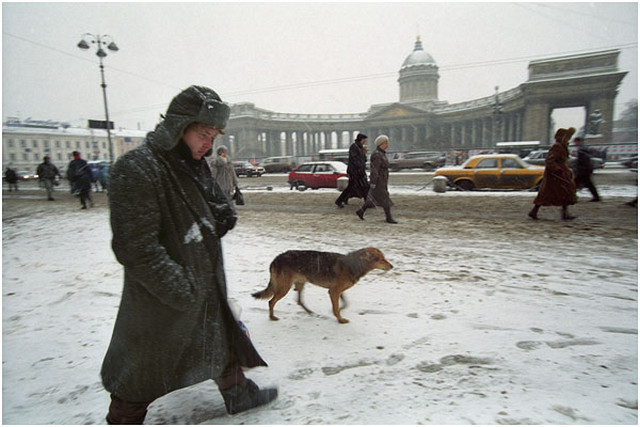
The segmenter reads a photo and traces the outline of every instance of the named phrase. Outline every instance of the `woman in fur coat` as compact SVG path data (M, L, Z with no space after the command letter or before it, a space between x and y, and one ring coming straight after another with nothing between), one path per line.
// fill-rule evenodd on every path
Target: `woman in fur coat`
M571 220L576 218L568 213L568 206L575 204L577 200L575 183L573 173L568 164L569 154L568 144L572 136L575 132L575 128L564 129L562 128L557 130L555 137L555 143L548 152L545 163L545 169L542 182L540 186L538 194L534 201L534 208L527 214L533 219L538 219L537 215L541 206L562 206L561 217L564 220Z

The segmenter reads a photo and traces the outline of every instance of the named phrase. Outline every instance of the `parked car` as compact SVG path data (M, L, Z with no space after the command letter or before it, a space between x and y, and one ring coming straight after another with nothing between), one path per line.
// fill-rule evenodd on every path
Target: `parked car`
M23 181L37 179L38 175L34 172L24 171L17 171L16 174L19 180Z
M410 152L403 155L398 155L398 158L393 158L389 161L390 169L394 171L398 171L404 169L420 168L429 171L434 170L445 165L446 157L443 153L435 152L426 152L422 151L420 152Z
M254 165L250 162L246 161L234 161L233 163L235 172L237 176L244 176L251 177L255 176L259 177L266 172L263 167Z
M296 166L295 158L291 156L281 156L279 157L269 157L264 160L263 161L260 166L264 168L265 172L269 173L288 172L294 169Z
M337 188L337 180L342 177L347 177L347 167L344 163L337 161L325 161L323 162L306 162L299 166L289 173L288 182L292 188L296 188L302 190L309 188L315 189L322 188Z
M528 155L523 158L524 161L532 165L545 166L546 156L549 150L534 150L536 151L531 151Z
M544 166L548 150L537 150L529 153L523 160L527 163L534 165ZM591 158L591 162L594 169L604 168L604 161L601 159L592 155ZM570 168L574 168L578 158L574 156L570 156L569 161Z
M533 189L538 187L542 180L544 172L544 167L529 165L516 155L512 154L490 154L473 156L460 166L439 168L434 175L447 177L449 187L464 190L472 190L477 188L506 189Z
M344 163L348 165L349 155L349 148L343 148L341 149L328 149L318 150L317 161L339 161Z
M629 168L637 168L637 164L638 158L637 156L634 156L623 160L621 163L622 166Z

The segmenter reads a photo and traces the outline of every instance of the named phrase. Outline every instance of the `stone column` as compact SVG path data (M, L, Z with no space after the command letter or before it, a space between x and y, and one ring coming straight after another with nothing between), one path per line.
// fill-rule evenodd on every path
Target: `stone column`
M408 130L406 126L402 126L399 130L401 142L400 145L403 149L407 150L412 148L409 143Z
M478 147L477 138L477 120L473 119L471 122L471 130L470 128L471 134L470 136L471 140L471 147Z
M277 156L281 155L281 132L278 130L273 130L272 132L271 130L270 151L270 157Z
M550 106L546 103L538 102L529 104L525 108L523 122L523 140L532 141L540 141L541 146L550 144Z

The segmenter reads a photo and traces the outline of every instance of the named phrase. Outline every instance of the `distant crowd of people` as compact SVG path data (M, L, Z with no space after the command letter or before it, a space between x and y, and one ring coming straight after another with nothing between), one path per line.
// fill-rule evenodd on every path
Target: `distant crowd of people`
M103 192L108 190L109 176L109 167L101 163L96 164L92 169L86 160L82 159L80 151L72 151L73 158L68 165L66 171L66 178L69 182L71 194L79 198L81 209L87 209L87 207L93 207L93 201L91 195L92 186L95 185L95 191ZM62 176L59 170L51 161L50 156L44 156L43 161L37 166L36 173L40 186L46 190L46 196L48 201L54 201L53 193L56 187L59 186ZM20 178L17 172L9 166L5 171L5 180L9 185L9 191L19 191L18 184Z

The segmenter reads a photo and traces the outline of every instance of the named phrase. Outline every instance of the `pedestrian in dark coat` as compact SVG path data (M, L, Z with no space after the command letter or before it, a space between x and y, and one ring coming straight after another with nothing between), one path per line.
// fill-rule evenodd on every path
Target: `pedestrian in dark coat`
M236 216L229 199L214 181L204 156L211 152L213 139L224 132L230 109L212 89L192 85L173 99L164 118L147 137L143 145L122 155L115 164L110 175L109 197L113 235L112 246L116 258L124 267L124 287L111 341L102 366L102 382L112 397L107 422L117 424L143 422L148 404L171 391L211 379L215 380L223 396L227 411L232 414L269 402L277 396L277 389L259 389L255 383L245 378L241 367L267 366L233 316L228 301L220 238L235 225Z
M42 163L38 166L37 171L38 177L40 182L43 183L47 192L47 197L49 201L53 201L54 199L52 195L56 181L55 182L56 177L60 177L60 174L56 166L50 162L50 156L45 156Z
M576 190L573 173L568 164L569 154L568 143L572 136L575 132L575 128L566 129L562 128L555 133L555 142L547 154L545 161L545 169L542 182L540 186L538 194L534 201L534 208L527 214L533 219L538 219L537 215L541 206L562 206L562 220L570 220L576 218L568 213L568 206L576 203L577 199L576 194Z
M9 167L8 166L5 172L5 178L6 180L9 184L9 191L13 190L18 191L18 186L17 184L18 178L17 174L15 170Z
M592 202L600 202L600 197L594 184L591 177L593 172L592 156L588 149L583 144L583 137L576 137L574 140L574 145L578 147L577 152L577 159L574 172L576 188L588 188L592 195Z
M389 164L386 154L386 150L389 145L389 138L385 135L381 135L376 138L375 143L377 148L371 156L370 179L370 188L365 201L362 207L355 212L359 218L363 220L366 209L378 206L383 207L385 214L387 223L396 224L397 222L392 218L390 209L393 204L390 198L388 190Z
M72 192L78 192L80 197L81 209L87 209L87 201L93 206L93 202L90 195L92 182L92 174L87 162L81 158L81 153L74 150L72 154L74 159L69 164L67 170L67 178L70 182L72 188Z
M360 198L365 198L368 192L369 188L366 171L366 156L365 147L367 136L359 132L354 142L349 149L349 156L347 169L347 173L349 180L347 188L343 191L335 202L338 207L342 208L348 203L348 199L353 197Z

